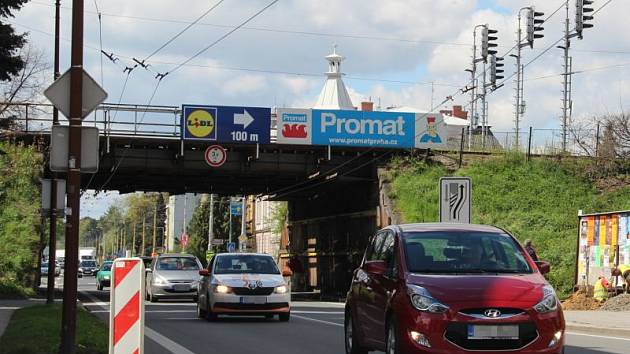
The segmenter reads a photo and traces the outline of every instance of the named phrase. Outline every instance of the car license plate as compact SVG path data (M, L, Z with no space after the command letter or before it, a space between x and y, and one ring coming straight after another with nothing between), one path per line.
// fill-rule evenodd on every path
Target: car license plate
M493 339L512 340L519 339L519 325L468 325L468 339L478 340L483 339Z
M175 291L180 291L185 292L190 291L190 286L187 284L176 284L178 285L174 285L174 287L173 287Z
M266 304L267 301L266 297L262 296L245 296L240 298L240 303L243 304Z

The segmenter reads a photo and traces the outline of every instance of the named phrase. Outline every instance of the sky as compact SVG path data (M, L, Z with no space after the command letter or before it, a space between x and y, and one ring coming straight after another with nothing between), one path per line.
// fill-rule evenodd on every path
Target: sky
M468 105L470 96L458 93L471 80L465 69L470 68L474 27L483 23L499 31L499 54L503 55L515 45L518 9L531 5L548 16L560 9L544 23L545 37L535 42L534 49L523 48L523 63L532 63L526 67L524 87L527 111L520 126L547 129L560 128L563 52L553 44L562 37L565 19L564 0L344 0L280 0L245 26L183 65L179 66L268 4L271 0L155 0L94 0L85 2L85 69L109 92L108 102L180 106L184 103L253 106L312 107L324 82L327 65L323 57L331 52L334 45L346 59L342 66L345 82L355 105L370 98L382 107L411 106L424 110L443 108L438 104L451 94L454 98L443 106ZM622 111L630 97L630 89L626 84L630 62L630 23L626 20L630 2L623 0L596 0L594 8L607 5L596 14L595 27L585 31L583 40L572 39L573 75L573 109L575 120ZM32 0L9 21L21 32L28 32L29 43L53 59L54 1ZM507 80L504 87L488 96L489 120L495 131L513 130L514 81ZM62 0L61 23L61 72L69 68L71 1ZM120 198L113 192L83 199L82 214L97 217ZM216 4L214 9L180 36L153 55L167 41ZM134 64L132 57L150 64L148 71L138 66L128 77L123 68ZM515 69L513 57L505 57L506 76L511 76ZM569 0L570 22L573 29L575 0ZM169 72L153 95L157 83L156 74ZM113 62L101 54L101 49L117 60Z

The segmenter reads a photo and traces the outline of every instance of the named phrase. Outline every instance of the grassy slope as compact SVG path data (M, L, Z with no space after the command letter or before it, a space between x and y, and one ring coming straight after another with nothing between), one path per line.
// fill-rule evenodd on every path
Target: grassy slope
M528 164L519 156L509 156L481 162L477 162L457 171L455 175L471 177L473 182L473 223L491 224L506 228L516 235L521 241L528 238L532 239L541 259L551 261L552 269L549 279L562 296L570 293L573 283L575 249L577 233L577 211L581 209L588 213L630 209L630 185L615 192L599 193L591 183L580 176L581 167L574 162L560 163L554 160L536 159ZM440 177L449 175L444 166L427 166L421 162L394 163L395 172L393 183L397 206L403 214L406 222L429 222L438 220L438 182Z
M0 339L0 354L35 354L58 353L61 317L61 305L37 305L17 310L13 315L6 331ZM80 308L77 311L77 354L107 354L108 328L100 319Z

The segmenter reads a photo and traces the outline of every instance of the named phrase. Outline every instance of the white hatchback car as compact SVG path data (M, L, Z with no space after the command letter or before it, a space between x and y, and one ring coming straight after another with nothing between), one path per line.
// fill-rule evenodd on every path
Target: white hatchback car
M263 315L269 319L278 313L280 321L288 321L290 317L290 290L283 277L290 274L281 274L273 258L266 254L242 253L226 253L214 255L207 269L198 272L202 277L199 284L197 306L198 316L211 321L216 319L219 314L236 315Z

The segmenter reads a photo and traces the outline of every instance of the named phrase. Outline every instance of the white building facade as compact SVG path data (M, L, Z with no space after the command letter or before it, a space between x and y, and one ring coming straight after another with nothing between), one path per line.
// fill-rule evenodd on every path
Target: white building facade
M175 240L179 241L182 235L186 231L192 217L194 211L201 199L202 194L190 193L185 193L187 194L170 196L166 210L166 223L165 227L166 243L166 252L174 251L176 243Z

